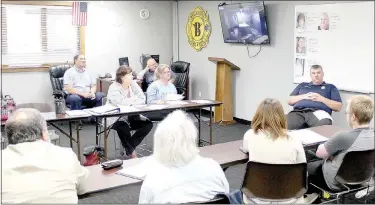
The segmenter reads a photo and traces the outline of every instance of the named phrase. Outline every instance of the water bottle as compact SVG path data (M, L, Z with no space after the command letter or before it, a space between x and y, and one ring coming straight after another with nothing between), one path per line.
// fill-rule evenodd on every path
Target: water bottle
M57 97L59 98L55 98L55 110L56 114L64 114L66 113L65 100L63 97Z

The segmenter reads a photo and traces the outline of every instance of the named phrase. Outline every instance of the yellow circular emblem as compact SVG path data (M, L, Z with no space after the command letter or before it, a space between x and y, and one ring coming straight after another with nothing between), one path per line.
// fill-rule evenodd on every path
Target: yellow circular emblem
M200 51L203 48L207 46L211 32L211 23L210 23L207 11L204 11L201 7L197 7L189 14L188 21L186 27L186 32L190 46L194 48L196 51Z

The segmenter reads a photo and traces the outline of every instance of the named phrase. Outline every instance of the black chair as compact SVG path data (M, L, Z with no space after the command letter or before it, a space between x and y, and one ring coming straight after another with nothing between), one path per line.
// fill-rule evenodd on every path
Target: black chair
M325 188L319 187L311 183L310 184L318 189L322 192L321 196L323 199L331 199L323 203L328 203L334 201L340 204L340 198L342 195L342 203L344 200L344 195L348 194L366 189L369 190L370 184L370 180L374 175L375 167L374 169L375 161L375 150L368 150L364 151L349 151L344 157L341 165L334 179L343 187L343 191L332 191ZM365 204L367 201L368 192L365 199Z
M253 198L260 200L270 202L284 202L292 200L295 200L295 203L300 198L306 193L308 187L307 176L307 163L291 164L268 164L256 162L249 161L247 164L247 168L241 190L247 197L249 201Z
M51 67L49 71L51 84L52 85L53 93L54 96L60 96L60 95L66 98L66 94L63 89L64 89L64 87L63 78L66 71L67 70L72 67L70 66L72 65L57 65L59 66L55 66Z
M174 84L177 90L177 93L180 94L185 95L184 100L187 100L189 96L189 77L190 63L182 61L177 61L173 63L172 62L171 69L174 74L175 72L175 77Z

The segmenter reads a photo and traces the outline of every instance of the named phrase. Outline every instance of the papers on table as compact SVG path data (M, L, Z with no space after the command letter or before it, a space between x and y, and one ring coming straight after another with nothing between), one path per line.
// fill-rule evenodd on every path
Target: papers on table
M120 107L120 112L123 113L130 112L134 112L139 111L139 110L132 106L118 105L119 109Z
M67 113L66 114L72 117L79 116L87 116L90 114L82 110L69 110L65 112Z
M87 112L91 113L95 115L100 114L108 114L113 113L120 112L120 108L116 106L110 104L106 104L106 105L101 106L88 109L84 109L85 112Z
M147 159L136 165L130 167L124 168L116 172L116 174L117 174L141 180L145 180L144 179L150 170L151 172L156 163L155 159L151 156L150 157L146 157Z
M153 105L149 105L146 107L147 109L158 110L164 109L168 107L168 105L164 105L160 104L161 105L157 104L151 104Z
M305 145L318 144L324 142L328 140L329 139L315 132L308 129L302 129L300 130L289 131L289 134L290 136L300 140L304 146Z
M56 113L54 112L43 112L41 113L43 117L46 121L53 119L57 118L56 117Z
M167 104L172 105L183 105L188 104L188 102L182 101L166 101Z
M211 101L207 100L190 100L191 102L199 104L204 104L211 103Z
M312 113L317 117L319 121L323 119L329 119L333 121L333 119L326 111L320 110L318 110Z

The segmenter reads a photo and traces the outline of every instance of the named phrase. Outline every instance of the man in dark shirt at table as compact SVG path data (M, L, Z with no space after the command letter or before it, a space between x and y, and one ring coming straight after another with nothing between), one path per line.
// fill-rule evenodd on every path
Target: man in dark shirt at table
M332 119L331 115L333 111L339 112L342 107L342 103L340 94L337 88L333 84L329 84L323 81L324 74L323 69L320 65L313 65L310 70L311 82L309 83L302 83L298 85L290 95L288 102L289 105L293 106L294 110L287 114L288 130L294 130L324 125L332 125Z

